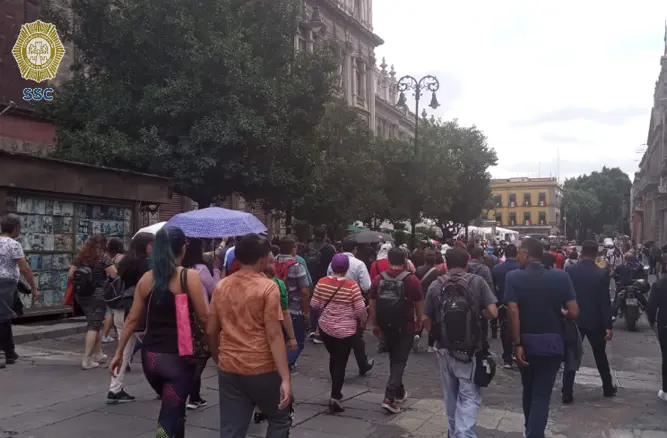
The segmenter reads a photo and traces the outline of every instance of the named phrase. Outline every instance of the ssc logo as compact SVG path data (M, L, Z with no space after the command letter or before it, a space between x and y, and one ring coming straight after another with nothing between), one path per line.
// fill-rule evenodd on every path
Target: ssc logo
M22 78L34 81L38 83L50 79L55 79L58 68L65 54L65 49L58 35L56 28L53 24L39 20L22 25L16 42L12 50L12 53L18 65Z

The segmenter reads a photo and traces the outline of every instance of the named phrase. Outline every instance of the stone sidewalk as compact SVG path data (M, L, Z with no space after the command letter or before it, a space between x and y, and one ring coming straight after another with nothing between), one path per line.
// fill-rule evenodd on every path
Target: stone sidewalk
M107 436L147 438L153 436L159 406L141 372L140 364L134 364L126 382L127 391L138 397L138 402L108 407L104 402L109 383L108 370L80 371L79 366L82 335L74 335L58 339L45 339L21 345L18 350L22 357L19 363L0 371L0 438L99 438ZM426 438L446 436L446 423L434 355L425 353L412 354L404 380L411 396L399 415L388 415L380 407L388 369L387 355L376 355L376 366L366 378L358 377L351 357L344 389L346 412L334 416L327 413L329 387L327 354L323 346L308 344L299 362L299 374L293 377L293 389L297 402L295 424L290 436L333 438L341 437ZM603 399L592 357L586 355L585 366L577 377L575 405L563 406L559 399L559 383L554 391L548 437L667 438L667 404L657 399L659 367L659 351L652 335L644 329L637 333L618 331L610 350L610 358L619 387L619 396L613 399ZM521 438L523 430L520 381L517 371L499 369L496 379L484 392L483 407L479 415L477 433L480 438ZM203 394L210 404L205 408L188 414L187 432L189 438L219 438L216 369L211 365L204 373ZM249 436L262 437L266 426L251 424ZM375 349L374 340L367 335L368 351ZM494 351L500 346L493 340Z

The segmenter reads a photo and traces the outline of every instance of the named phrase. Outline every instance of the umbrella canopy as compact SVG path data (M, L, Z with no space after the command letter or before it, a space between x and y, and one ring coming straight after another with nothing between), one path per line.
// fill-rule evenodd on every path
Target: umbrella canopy
M176 215L169 220L165 226L174 226L179 228L184 232L187 237L200 238L220 238L237 236L241 236L252 233L263 233L267 231L267 227L252 214L241 211L231 210L218 207L210 207L202 209L190 211Z
M389 242L393 242L394 240L390 235L385 233L374 231L367 230L363 230L352 234L347 237L354 240L358 243L372 243Z
M167 223L165 222L159 222L152 225L144 227L138 230L133 237L134 238L137 234L142 233L149 233L154 235Z

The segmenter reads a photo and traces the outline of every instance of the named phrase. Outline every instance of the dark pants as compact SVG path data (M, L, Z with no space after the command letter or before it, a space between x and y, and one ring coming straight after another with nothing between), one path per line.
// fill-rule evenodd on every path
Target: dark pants
M219 371L219 405L220 427L219 433L221 438L245 438L253 412L256 406L263 413L268 421L268 427L266 433L266 438L288 438L291 425L290 408L279 409L281 378L277 372L273 372L251 375L241 375Z
M305 326L304 322L303 315L299 314L298 315L292 314L291 316L292 320L293 328L298 347L296 351L287 351L288 365L291 367L295 365L297 360L304 348L305 338Z
M350 353L358 337L358 334L344 338L337 338L329 335L320 329L320 336L329 354L329 370L332 382L331 393L331 399L343 400L342 389L345 377L346 367Z
M509 324L507 316L507 307L501 306L498 311L499 311L499 315L497 320L499 324L500 332L500 337L502 344L503 349L502 358L505 363L512 363L513 361L512 354L513 356L513 345L509 328Z
M397 397L400 398L404 396L405 390L403 383L403 375L412 347L414 337L414 333L404 330L399 332L383 332L386 347L389 355L390 365L390 372L388 381L386 387L385 398L393 402Z
M364 328L360 327L356 335L352 337L352 348L360 373L366 372L369 365L368 355L367 357L365 342L363 337L364 333Z
M660 346L662 357L662 390L667 393L667 327L659 329L658 334L658 338Z
M523 396L522 401L525 420L526 438L544 438L546 425L548 420L550 400L556 377L562 361L562 356L557 356L543 357L537 356L528 356L526 359L529 365L525 367L520 368L523 391Z
M0 350L4 351L6 357L10 358L15 356L15 348L13 338L12 326L12 322L11 320L2 322L0 324Z
M428 347L433 347L435 343L435 339L433 335L433 334L435 330L435 324L433 324L432 330L428 332ZM423 331L423 329L417 334L421 337L423 336L424 329Z
M189 399L191 402L196 401L201 401L202 399L200 394L202 381L201 377L204 370L209 359L201 359L197 361L192 390L189 395Z
M579 327L579 329L582 339L588 338L593 354L602 382L604 391L613 389L613 383L608 360L606 353L605 329L587 329ZM563 386L562 390L563 394L572 395L576 371L565 371L563 375Z

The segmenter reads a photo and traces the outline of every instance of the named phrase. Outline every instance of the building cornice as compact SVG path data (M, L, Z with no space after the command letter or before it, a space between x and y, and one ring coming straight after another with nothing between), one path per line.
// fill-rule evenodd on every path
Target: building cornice
M377 110L380 105L386 112L390 112L394 115L401 121L407 123L409 126L414 128L414 114L410 113L406 114L401 110L396 107L396 106L376 95L375 99L376 105L376 113L382 112Z
M384 40L367 27L356 18L342 9L336 0L316 0L315 2L325 7L337 18L342 19L346 23L353 26L371 41L375 47L379 46L384 44Z

